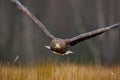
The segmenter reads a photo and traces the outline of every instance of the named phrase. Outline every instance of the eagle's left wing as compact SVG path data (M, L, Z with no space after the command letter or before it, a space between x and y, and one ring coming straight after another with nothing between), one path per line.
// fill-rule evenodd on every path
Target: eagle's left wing
M114 24L110 26L103 28L98 29L93 31L82 34L79 35L75 37L69 39L65 39L68 44L72 46L73 46L79 42L86 40L101 34L105 32L114 28L116 28L120 26L120 23L116 23L118 24Z

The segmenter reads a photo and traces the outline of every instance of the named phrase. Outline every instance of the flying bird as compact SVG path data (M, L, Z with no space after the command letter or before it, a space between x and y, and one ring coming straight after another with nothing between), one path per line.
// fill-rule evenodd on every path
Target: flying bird
M72 53L74 53L68 49L69 44L71 46L77 45L76 44L88 39L92 38L103 33L115 28L119 27L120 23L114 24L104 28L100 28L96 30L91 31L86 33L81 34L72 38L66 39L57 38L51 34L47 28L46 27L46 26L41 23L30 11L17 0L11 0L11 2L15 4L18 9L24 14L26 15L35 22L38 26L38 28L39 26L50 40L51 40L50 45L51 46L44 46L47 48L51 50L52 50L53 53L60 55L66 55Z

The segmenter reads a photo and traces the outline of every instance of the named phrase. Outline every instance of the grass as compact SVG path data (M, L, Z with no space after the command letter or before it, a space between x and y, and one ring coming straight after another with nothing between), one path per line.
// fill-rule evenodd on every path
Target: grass
M25 66L21 67L13 66L0 65L0 80L120 80L120 66L116 66L108 67L102 66L86 65L80 65L72 63L63 63L59 64L50 62L51 63L43 63L39 65L35 65L30 67L29 66Z

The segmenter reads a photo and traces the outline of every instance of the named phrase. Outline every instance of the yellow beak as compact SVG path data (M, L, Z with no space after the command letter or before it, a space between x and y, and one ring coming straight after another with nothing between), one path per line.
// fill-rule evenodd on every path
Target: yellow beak
M58 44L56 44L55 48L57 49L61 49L60 45Z

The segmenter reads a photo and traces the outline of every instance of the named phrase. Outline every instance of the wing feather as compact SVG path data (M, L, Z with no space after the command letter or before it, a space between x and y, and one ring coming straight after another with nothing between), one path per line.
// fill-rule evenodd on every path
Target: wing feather
M120 24L120 23L118 23L107 27L98 29L90 32L84 33L72 38L68 39L66 39L66 41L69 45L73 46L79 42L86 40L101 34L105 32L114 28L117 28Z
M11 2L13 2L22 13L26 15L36 23L44 32L50 39L54 39L55 38L48 30L45 26L45 25L42 24L30 11L17 0L11 0Z

